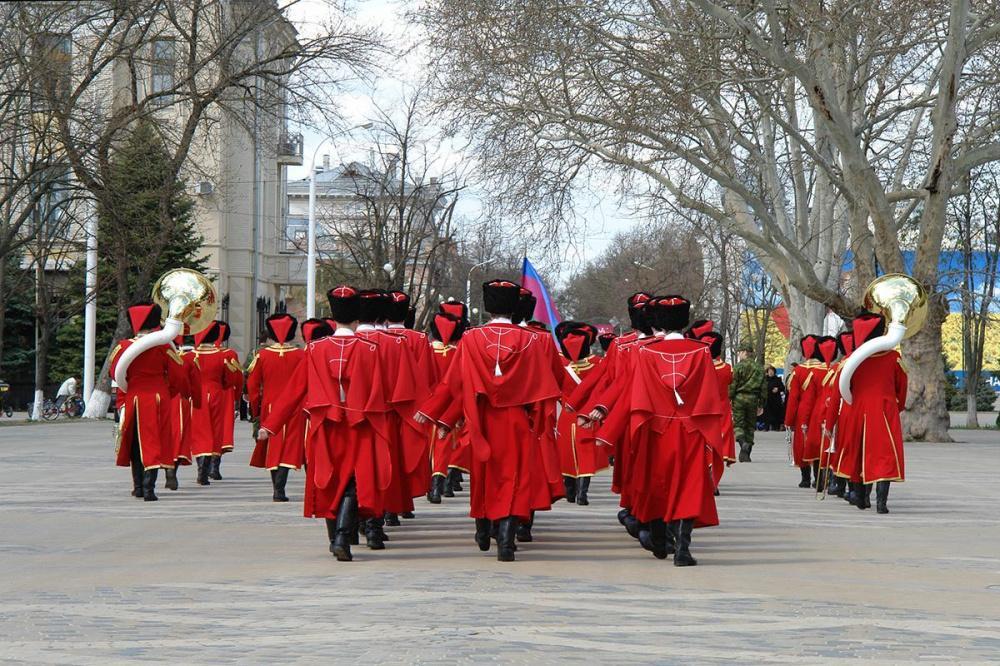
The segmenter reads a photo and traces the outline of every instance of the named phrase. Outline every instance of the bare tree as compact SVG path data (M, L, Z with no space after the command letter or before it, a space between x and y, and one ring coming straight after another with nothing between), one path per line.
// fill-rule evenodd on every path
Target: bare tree
M442 283L447 265L456 260L461 229L456 211L460 196L467 186L466 165L454 163L442 148L441 138L433 134L433 124L419 89L407 95L398 109L379 108L364 137L371 147L368 162L345 164L337 179L347 184L346 200L329 200L317 213L322 231L317 243L322 250L323 272L336 281L347 281L369 286L409 290L418 304L418 325L423 326L439 298L443 296Z
M170 153L170 168L165 171L160 206L162 226L147 251L156 257L164 251L174 230L168 204L178 177L213 170L215 157L198 164L196 154L214 156L219 134L268 130L274 134L283 131L288 116L298 111L325 115L323 121L335 121L338 107L332 100L339 82L369 70L379 48L376 33L356 29L342 16L327 24L316 23L307 34L297 34L284 13L295 3L270 0L138 0L126 3L78 2L22 3L8 6L7 20L26 46L56 40L69 55L57 77L31 79L28 87L45 108L40 120L45 139L58 146L62 162L68 165L78 186L86 190L98 206L110 209L112 154L138 120L156 124ZM133 300L148 296L155 262L144 256L136 266L138 280L117 282L120 317L114 339L124 337L129 330L123 307ZM91 416L106 412L109 387L106 366L87 411ZM23 68L30 72L31 48L18 50Z
M995 312L998 262L1000 258L1000 176L994 167L985 167L972 171L967 192L953 200L949 206L950 232L946 242L960 258L960 266L955 266L957 294L961 307L962 325L962 353L967 405L967 428L978 428L977 390L983 369L988 327L998 319Z
M706 310L703 302L704 268L702 252L694 232L675 221L660 220L656 223L648 222L640 228L616 234L607 249L598 257L568 277L566 286L561 292L559 302L563 317L583 320L594 323L602 323L614 320L626 326L628 322L626 300L633 292L646 291L656 294L680 294L691 300L695 312Z
M973 16L968 0L929 4L915 0L892 3L786 3L697 0L604 1L572 4L554 0L513 6L481 0L429 1L420 15L428 30L443 102L455 110L455 122L469 129L498 185L540 196L567 186L584 167L599 164L620 174L626 186L638 176L662 189L678 204L718 221L743 239L780 287L796 328L818 331L827 308L846 318L857 312L860 292L877 269L904 272L902 249L908 242L916 251L914 276L937 295L937 259L944 227L944 205L972 167L998 159L995 65L999 7L982 5ZM936 296L927 327L904 346L911 370L911 398L905 426L911 438L946 440L948 423L942 381L940 328L945 306ZM854 289L841 293L840 272L846 247L854 256Z

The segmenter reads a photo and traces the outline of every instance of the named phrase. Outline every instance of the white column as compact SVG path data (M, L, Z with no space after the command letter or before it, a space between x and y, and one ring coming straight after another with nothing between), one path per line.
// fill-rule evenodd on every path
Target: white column
M315 317L316 283L316 222L315 217L316 191L315 152L310 165L307 244L306 311L307 318Z
M82 397L85 404L89 404L95 383L96 339L96 319L97 315L96 296L97 274L97 253L98 249L97 232L97 218L96 211L91 206L86 227L86 253L85 304L84 357L83 380L83 390Z

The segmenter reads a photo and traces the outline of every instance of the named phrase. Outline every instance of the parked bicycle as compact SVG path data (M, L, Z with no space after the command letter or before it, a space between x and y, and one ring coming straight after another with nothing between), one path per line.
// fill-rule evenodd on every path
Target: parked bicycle
M42 419L51 421L63 416L67 418L77 418L83 415L83 402L78 398L70 398L59 404L47 398L43 403L41 413ZM34 403L28 405L28 409L29 415L34 413Z

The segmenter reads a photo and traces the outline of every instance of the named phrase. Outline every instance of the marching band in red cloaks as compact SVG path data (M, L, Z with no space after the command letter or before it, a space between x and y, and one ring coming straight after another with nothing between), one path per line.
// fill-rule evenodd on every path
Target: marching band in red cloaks
M483 285L484 309L493 316L489 323L469 331L463 336L447 375L418 414L420 422L433 421L452 431L458 423L441 420L454 402L458 401L468 430L473 457L470 473L470 514L476 521L476 542L482 551L490 548L490 521L497 521L498 560L513 561L518 521L530 521L533 511L550 509L553 496L549 472L553 467L558 475L557 460L547 460L549 448L540 440L555 429L555 407L561 393L557 378L563 371L550 336L514 324L512 318L518 309L520 290L519 285L503 280L494 280Z
M689 553L693 528L718 525L714 494L715 485L711 475L712 450L720 447L723 405L719 398L717 375L708 346L681 333L689 321L690 303L680 295L655 298L646 305L659 336L636 349L630 372L616 381L617 400L602 409L607 411L597 435L598 441L613 442L629 432L631 446L629 483L633 486L630 511L640 524L639 542L661 560L673 551L675 566L690 566L698 563Z
M229 399L233 392L238 392L242 389L243 377L242 369L237 363L233 363L231 356L215 344L224 333L220 322L213 322L209 327L194 336L196 345L193 352L200 371L200 404L193 409L191 451L196 460L198 471L197 481L199 485L210 485L209 477L221 479L217 471L226 436L225 431L227 420L226 411L233 412L233 402Z
M567 502L589 505L588 495L591 477L609 466L609 449L597 445L593 430L578 427L576 413L564 400L557 423L557 443ZM590 350L597 337L597 328L589 324L572 321L565 321L557 325L555 332L563 357L563 363L566 369L563 384L564 395L568 397L587 376L596 371L601 359L591 354Z
M188 373L181 358L170 345L157 345L140 353L127 368L127 388L119 387L116 406L120 413L116 458L117 466L131 467L133 479L133 496L149 501L157 500L154 490L159 468L173 469L176 449L171 418L172 396L188 389ZM134 334L133 338L122 341L113 349L109 375L113 378L123 352L144 335L160 327L161 311L160 306L147 302L135 304L128 308L128 315Z
M899 352L892 350L871 355L861 363L851 379L853 402L842 406L834 424L837 429L837 453L833 470L836 475L851 482L854 486L855 504L860 509L869 508L872 484L876 484L878 513L888 513L887 500L890 483L905 481L903 440L900 413L905 407L907 391L907 377ZM852 324L854 342L859 347L866 341L884 334L886 327L885 319L881 315L868 313L856 317Z
M246 378L247 399L251 418L259 422L271 413L276 399L289 389L288 383L305 357L305 352L290 342L294 338L298 320L288 314L280 313L267 318L265 326L273 343L259 349L248 367ZM289 469L300 469L305 459L305 413L300 411L294 414L282 428L266 440L257 442L249 466L270 469L273 489L273 502L288 502L285 490Z
M292 417L304 409L309 415L304 516L326 519L331 551L339 561L352 561L351 544L356 536L358 519L381 517L384 509L383 496L391 480L391 458L388 444L392 434L388 417L390 408L384 397L391 390L383 384L380 345L392 343L387 338L369 339L356 335L353 329L359 320L362 303L358 290L342 285L327 293L333 317L338 327L332 332L307 344L304 359L288 383L289 389L281 394L261 423L257 439L265 440L285 426Z

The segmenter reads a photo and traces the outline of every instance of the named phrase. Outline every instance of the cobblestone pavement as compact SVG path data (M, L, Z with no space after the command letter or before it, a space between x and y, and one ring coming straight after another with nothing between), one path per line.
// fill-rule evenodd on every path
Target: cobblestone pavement
M240 423L238 451L223 460L223 479L204 489L193 484L193 468L182 469L179 492L160 491L161 502L145 503L129 497L129 472L112 466L111 425L79 422L0 428L0 661L26 664L205 663L509 662L814 663L845 659L884 663L1000 660L1000 495L995 484L1000 465L1000 444L995 433L955 431L962 444L914 444L907 447L909 482L893 487L888 517L859 511L834 497L819 502L811 492L796 488L799 474L786 463L784 436L762 434L751 465L737 465L723 479L720 527L694 533L698 568L678 569L643 552L618 526L606 475L595 480L589 508L561 503L536 519L535 542L520 545L517 562L503 565L474 547L465 492L437 507L418 500L417 518L390 530L391 541L381 554L357 547L355 563L336 563L327 552L322 523L301 518L299 503L273 504L267 472L248 468L247 428ZM290 481L292 500L301 499L301 474Z

